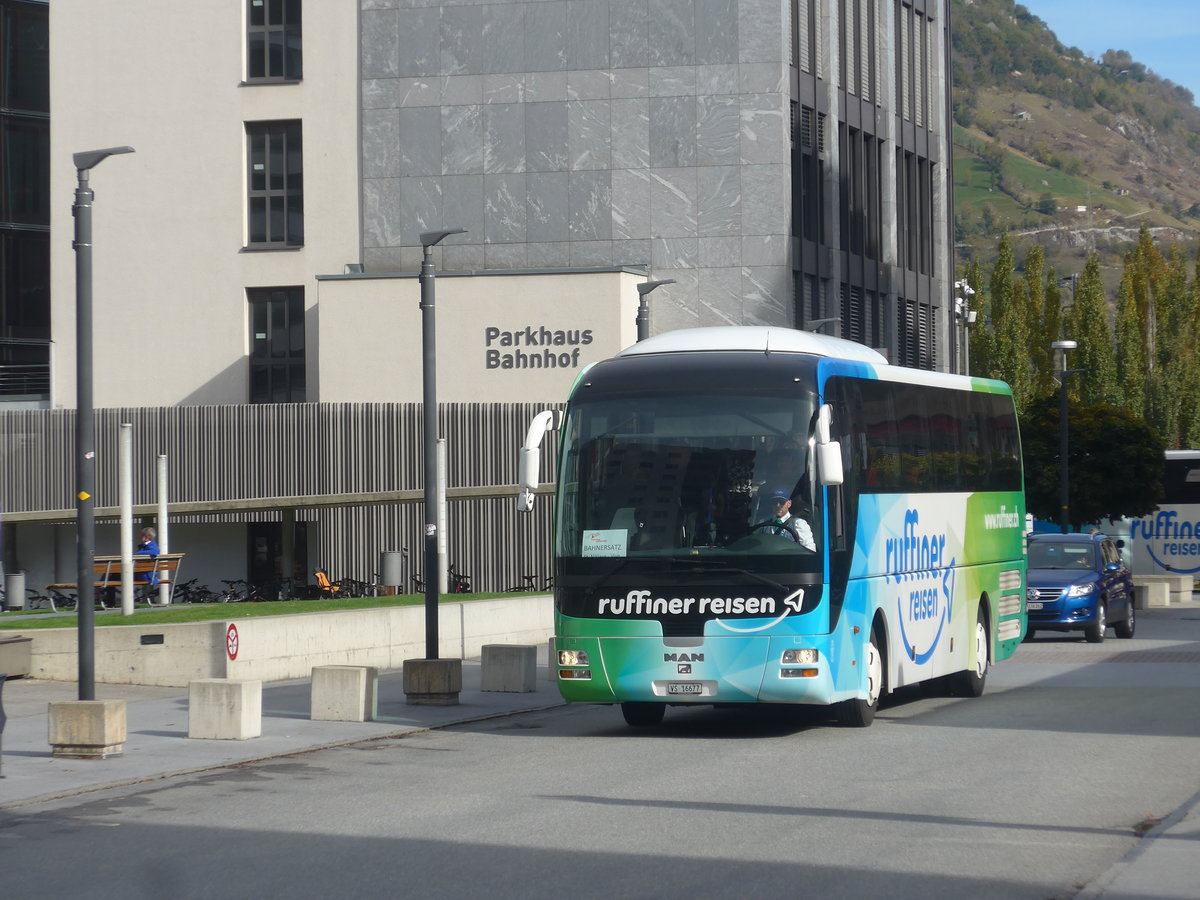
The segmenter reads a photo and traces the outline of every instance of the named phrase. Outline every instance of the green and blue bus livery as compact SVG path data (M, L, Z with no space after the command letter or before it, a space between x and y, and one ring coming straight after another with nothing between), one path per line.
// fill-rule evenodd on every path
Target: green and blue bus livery
M880 354L852 342L784 329L736 327L686 330L653 337L583 371L572 389L561 427L555 500L555 669L560 692L567 701L619 704L632 725L656 725L671 704L783 703L829 706L846 725L870 725L882 696L903 685L939 681L957 694L980 695L990 663L1010 657L1024 636L1024 504L1019 441L1010 390L999 382L889 366ZM522 508L529 508L537 485L538 445L556 417L543 413L529 432L521 460Z

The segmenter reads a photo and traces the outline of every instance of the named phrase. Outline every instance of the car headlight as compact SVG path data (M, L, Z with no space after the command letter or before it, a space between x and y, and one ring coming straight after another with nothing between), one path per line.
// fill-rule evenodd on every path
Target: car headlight
M1096 586L1095 583L1091 582L1073 585L1068 592L1068 596L1073 597L1085 596L1093 592Z

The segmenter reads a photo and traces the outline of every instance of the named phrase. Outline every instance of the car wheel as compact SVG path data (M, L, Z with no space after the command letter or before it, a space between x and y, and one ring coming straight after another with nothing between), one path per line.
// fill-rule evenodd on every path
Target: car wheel
M659 725L663 720L665 712L665 704L652 702L622 702L621 707L622 714L627 724L634 727L653 727Z
M1024 642L1029 642L1033 641L1036 631L1036 629L1032 627L1027 627L1026 633L1023 639Z
M1136 625L1134 604L1131 600L1128 604L1128 614L1126 619L1114 625L1114 631L1117 637L1123 639L1130 639L1134 637Z
M839 702L834 709L839 724L850 727L866 727L871 725L875 716L879 700L885 689L885 659L881 650L883 642L877 629L872 629L865 664L868 680L868 695L866 699L856 699Z
M984 609L982 605L977 609L976 624L972 638L974 645L975 665L968 670L956 673L948 677L948 683L953 694L958 696L979 697L984 693L988 666L990 661L990 646Z
M1104 641L1106 628L1107 628L1105 603L1102 600L1098 605L1095 621L1084 628L1085 637L1088 642L1095 643L1100 643Z

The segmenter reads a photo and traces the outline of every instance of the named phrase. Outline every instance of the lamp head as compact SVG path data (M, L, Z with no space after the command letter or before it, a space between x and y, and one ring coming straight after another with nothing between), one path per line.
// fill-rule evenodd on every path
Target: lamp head
M1059 340L1051 343L1052 349L1065 351L1077 349L1078 345L1076 341L1072 340Z

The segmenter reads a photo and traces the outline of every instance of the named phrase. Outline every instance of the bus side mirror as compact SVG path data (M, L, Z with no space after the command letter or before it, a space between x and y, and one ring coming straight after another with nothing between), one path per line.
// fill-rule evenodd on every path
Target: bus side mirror
M819 482L823 485L830 486L842 484L844 479L840 443L831 439L832 407L828 404L823 404L818 408L815 432L817 465Z
M822 485L833 486L843 484L844 476L840 443L835 441L817 445L817 456L819 480Z
M537 414L530 425L523 445L520 450L518 465L518 486L520 490L517 502L518 511L529 512L533 509L535 494L540 485L540 445L547 431L558 426L559 415L556 411L546 410Z

